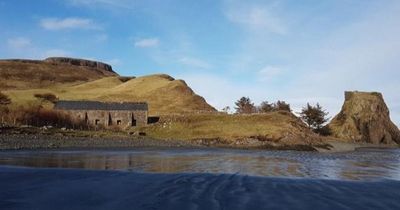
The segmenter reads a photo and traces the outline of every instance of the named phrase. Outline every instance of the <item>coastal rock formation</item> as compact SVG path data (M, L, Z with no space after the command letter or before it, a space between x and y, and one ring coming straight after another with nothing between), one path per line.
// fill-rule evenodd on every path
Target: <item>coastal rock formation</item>
M47 58L43 61L46 62L56 64L67 64L76 66L80 66L94 68L110 72L115 73L113 70L111 65L104 63L96 61L87 60L83 59L70 58L66 57L50 57L48 58Z
M330 129L333 136L346 140L350 140L358 142L364 142L376 144L384 143L385 144L391 144L395 143L400 144L400 132L397 126L390 120L389 111L381 93L373 92L345 92L345 101L341 111L337 116L336 115L328 126Z

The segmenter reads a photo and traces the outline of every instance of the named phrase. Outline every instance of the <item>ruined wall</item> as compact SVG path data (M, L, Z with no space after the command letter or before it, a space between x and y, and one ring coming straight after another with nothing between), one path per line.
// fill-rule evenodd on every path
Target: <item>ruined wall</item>
M134 126L143 126L147 125L147 111L125 111L127 110L119 111L114 111L92 110L68 110L64 112L66 112L75 120L83 122L86 121L90 125L100 127L114 127L114 126L122 128L126 128Z

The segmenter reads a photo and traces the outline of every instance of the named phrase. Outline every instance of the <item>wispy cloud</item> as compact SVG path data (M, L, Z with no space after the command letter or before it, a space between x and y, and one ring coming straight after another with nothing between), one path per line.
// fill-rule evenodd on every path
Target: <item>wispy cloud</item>
M21 50L25 49L29 47L31 47L32 44L30 39L25 37L14 37L16 38L11 38L7 40L7 44L10 49L13 50Z
M242 26L245 28L256 31L267 32L282 35L286 34L288 31L287 27L280 17L274 14L267 6L263 5L250 5L246 2L247 3L241 2L242 3L234 2L230 2L227 6L225 13L226 16L229 20Z
M47 30L55 30L74 29L95 29L97 30L102 28L96 24L92 19L73 17L69 17L67 18L46 18L41 20L40 22L40 26Z
M258 71L258 79L261 81L269 81L274 78L283 73L283 69L279 67L275 66L265 66L265 67Z
M196 68L204 69L208 69L212 66L209 63L203 60L197 58L191 57L183 57L179 59L178 62L184 65Z
M136 47L143 48L149 48L156 47L158 46L160 42L158 38L144 38L142 39L138 39L134 42L134 46Z

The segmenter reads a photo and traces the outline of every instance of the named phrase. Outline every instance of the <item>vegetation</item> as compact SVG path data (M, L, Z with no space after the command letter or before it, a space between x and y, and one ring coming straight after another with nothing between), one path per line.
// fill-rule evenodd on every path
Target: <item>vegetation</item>
M256 110L256 106L255 108L254 103L252 103L249 97L241 97L236 103L235 101L236 108L235 106L236 112L236 113L241 114L245 114L254 113Z
M1 92L0 93L0 106L6 106L10 104L11 104L11 99L6 95Z
M325 134L326 134L327 130L322 126L330 119L326 117L328 114L317 102L316 106L313 106L308 103L307 102L307 106L302 108L302 111L298 114L300 114L300 118L307 124L309 128L313 129L316 133Z
M175 79L167 75L152 75L135 78L122 82L119 77L106 77L101 79L72 86L69 84L52 86L44 88L36 88L24 90L9 90L7 91L11 97L14 107L30 103L42 104L42 100L33 96L36 94L46 94L51 93L63 100L86 100L111 101L115 101L138 102L145 101L149 103L149 111L150 115L158 115L168 113L206 112L215 112L216 110L212 107L201 97L197 95L188 87L184 81ZM46 108L51 108L51 104L43 104Z
M289 104L284 101L280 101L278 100L274 105L274 107L273 105L275 111L286 111L291 112L291 109Z
M85 129L89 128L84 121L77 121L70 118L70 116L62 112L56 111L57 110L43 108L42 106L30 105L25 107L21 106L11 109L6 113L2 114L2 119L6 124L15 126L20 125L27 125L39 127L45 126L49 126L61 128L65 127L66 128L74 128Z
M64 85L69 84L67 85L79 84L109 76L117 76L112 73L85 67L78 67L70 65L58 65L50 63L38 61L10 61L4 60L0 62L0 88L5 90L18 89L44 88Z
M303 135L313 134L308 129L299 119L292 114L287 112L280 111L254 115L239 115L217 114L164 115L161 117L159 122L140 129L141 132L145 132L149 136L158 139L191 140L206 139L218 139L222 141L231 142L251 138L263 141L279 142L288 141L287 144L294 143L299 143L297 137L301 139L300 142L305 143L313 138L307 139L300 136Z
M258 108L258 112L265 113L274 111L274 105L269 103L267 102L269 101L263 101Z
M51 93L45 93L43 94L34 94L34 98L35 97L43 101L44 102L48 101L49 102L54 103L58 101L58 97L55 95Z

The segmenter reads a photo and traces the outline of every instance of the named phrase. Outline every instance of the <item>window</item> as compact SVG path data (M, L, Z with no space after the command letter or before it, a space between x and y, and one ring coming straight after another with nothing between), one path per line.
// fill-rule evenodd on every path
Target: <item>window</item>
M100 122L100 120L98 119L95 120L95 125L98 125Z
M117 125L121 125L122 121L121 120L117 120Z

